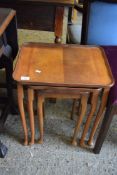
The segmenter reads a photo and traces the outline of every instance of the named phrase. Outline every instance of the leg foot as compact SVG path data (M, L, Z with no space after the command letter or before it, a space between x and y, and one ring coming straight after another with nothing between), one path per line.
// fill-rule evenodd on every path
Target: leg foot
M34 141L32 141L28 144L31 146L34 145Z
M25 140L24 142L24 146L27 146L28 145L28 141Z
M86 147L84 140L82 142L81 138L79 143L80 147L84 148L85 147Z
M94 145L93 141L91 142L88 141L87 144L91 147L95 146Z
M38 142L39 144L43 144L43 139L41 137Z
M77 146L77 141L75 140L73 140L72 143L73 146Z
M72 140L73 145L76 145L77 142L76 141L78 133L80 127L84 116L86 111L87 103L87 95L85 96L86 95L82 95L81 100L81 113L79 117L78 118L77 123L75 128L73 138L73 142Z

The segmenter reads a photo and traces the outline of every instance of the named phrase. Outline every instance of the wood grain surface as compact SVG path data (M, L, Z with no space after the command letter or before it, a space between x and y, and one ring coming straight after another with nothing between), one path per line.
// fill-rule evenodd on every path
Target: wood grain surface
M44 44L40 44L28 43L23 46L22 46L16 66L13 76L15 80L24 84L33 83L40 85L52 85L69 86L100 87L112 86L112 85L114 81L108 63L104 54L101 48L97 47L91 47L72 45L64 45ZM25 77L28 77L28 80L25 80ZM24 77L23 79L21 78Z

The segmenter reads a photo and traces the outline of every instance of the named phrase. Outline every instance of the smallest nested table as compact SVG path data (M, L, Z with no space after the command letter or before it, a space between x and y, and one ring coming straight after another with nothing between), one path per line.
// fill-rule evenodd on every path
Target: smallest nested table
M69 97L71 94L71 98L74 92L81 93L81 89L84 89L84 92L87 92L91 94L91 109L87 117L86 123L83 129L83 133L81 137L80 144L82 147L84 144L84 140L85 138L95 111L96 110L99 91L102 90L102 99L99 110L96 117L91 133L88 144L91 144L94 135L98 125L101 119L106 103L108 95L110 88L113 84L113 78L107 61L104 53L102 49L98 47L94 47L71 45L62 45L46 44L28 43L23 45L20 51L18 59L13 75L14 79L18 82L18 101L25 134L25 144L29 143L28 142L28 136L25 117L23 102L23 96L24 98L23 90L23 86L27 86L29 90L29 93L31 101L29 112L30 111L31 124L32 138L31 142L33 143L34 135L34 129L33 110L32 106L33 96L31 89L36 89L45 88L47 91L40 92L42 93L45 98L49 89L54 94L53 88L56 88L56 93L60 93L62 88L68 89ZM73 144L76 145L76 136L79 128L79 124L77 123L74 133L73 140ZM49 91L49 97L51 96ZM41 121L44 119L42 117Z

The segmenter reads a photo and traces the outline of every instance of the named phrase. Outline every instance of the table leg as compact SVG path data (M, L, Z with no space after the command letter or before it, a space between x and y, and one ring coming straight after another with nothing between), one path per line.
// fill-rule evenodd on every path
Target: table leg
M92 145L92 141L97 128L101 119L102 119L102 115L104 111L107 101L109 90L109 88L105 88L103 91L102 99L98 113L94 122L93 128L90 135L88 142L88 145Z
M43 102L43 118L45 118L45 108L44 99Z
M79 118L78 116L77 124L75 128L75 129L72 141L72 145L76 146L77 144L76 137L77 139L78 131L80 126L86 111L87 105L87 96L85 96L83 95L81 99L81 112Z
M24 110L23 97L24 99L23 86L19 84L17 85L18 99L18 103L20 112L21 120L22 118L22 123L24 131L24 138L25 136L24 141L24 145L27 145L28 143L28 132L26 122L25 114Z
M63 25L64 11L64 7L56 7L55 22L55 43L61 43L61 39L63 30Z
M109 128L112 120L115 114L117 114L117 105L115 104L111 106L109 104L107 107L106 112L101 126L98 136L96 140L95 146L93 150L93 151L95 154L99 154L102 146L107 134Z
M84 128L83 133L81 137L80 144L81 147L85 146L84 141L86 135L89 128L89 126L91 122L91 120L93 116L96 109L98 96L99 92L97 91L92 94L91 105L91 110L87 118L86 123Z
M34 114L33 107L34 93L33 89L28 88L28 108L30 120L31 136L31 140L30 145L34 144L35 133L34 122Z
M43 110L44 109L43 105L44 101L44 98L43 97L38 95L37 109L38 113L39 125L40 137L38 143L41 144L43 143L43 139L44 131L42 130L44 130L43 126L43 122L44 118L43 119L44 115Z
M71 116L72 117L70 117L72 121L73 119L76 107L77 101L77 99L73 99L72 109Z

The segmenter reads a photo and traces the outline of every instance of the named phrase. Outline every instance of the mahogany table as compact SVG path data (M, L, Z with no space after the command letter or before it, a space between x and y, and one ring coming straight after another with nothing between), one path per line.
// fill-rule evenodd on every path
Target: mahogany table
M17 12L17 14L18 28L27 29L34 29L38 30L51 31L55 33L55 42L59 43L60 41L61 43L61 39L63 28L63 21L65 9L68 11L70 7L73 7L74 5L75 0L1 0L0 2L0 6L2 7L6 7L15 9ZM68 16L68 13L67 14Z
M87 117L86 124L84 127L82 136L80 141L80 145L83 146L84 144L84 140L88 130L97 106L97 102L100 88L102 91L102 98L98 113L97 114L91 133L88 143L90 145L99 123L102 117L102 114L106 105L106 102L108 97L108 93L110 89L114 82L107 60L104 53L102 49L98 47L93 47L74 45L66 45L44 44L28 43L23 45L20 51L17 63L13 74L13 78L17 81L18 89L18 101L25 134L25 144L27 144L27 132L23 102L24 95L23 92L23 85L28 87L32 86L36 89L39 86L48 88L52 91L55 87L61 91L61 88L67 88L72 91L80 91L80 88L84 88L86 92L87 91L91 93L91 109ZM77 124L76 127L73 142L75 146L76 140L77 128ZM32 112L32 106L31 108L31 114ZM33 99L32 94L31 97ZM33 127L34 129L34 124Z

